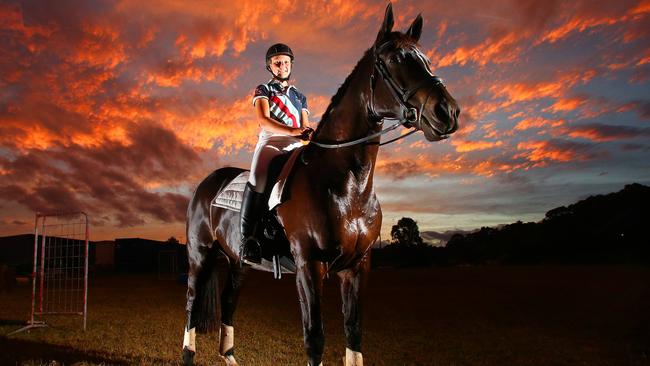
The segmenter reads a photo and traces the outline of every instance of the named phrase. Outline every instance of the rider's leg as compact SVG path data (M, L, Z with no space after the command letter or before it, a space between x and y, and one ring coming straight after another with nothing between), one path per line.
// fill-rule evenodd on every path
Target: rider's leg
M240 259L255 263L261 263L261 247L259 243L255 238L256 229L263 211L263 206L264 190L266 182L267 171L271 160L281 152L277 147L273 146L269 138L260 138L255 150L252 161L249 179L244 191L240 217L240 227L242 235L240 251Z
M240 258L255 263L261 263L261 249L255 241L254 237L256 228L259 221L261 208L260 207L263 200L263 194L255 191L253 187L249 181L245 187L240 215L240 228L242 235L242 241L240 251Z
M267 182L268 169L273 158L278 155L286 153L301 145L300 140L289 136L273 136L269 138L260 138L256 147L252 162L248 183L245 189L242 205L241 218L242 245L240 249L241 258L251 262L257 263L261 263L261 247L254 237L257 224L259 222L265 206L264 197L264 192Z

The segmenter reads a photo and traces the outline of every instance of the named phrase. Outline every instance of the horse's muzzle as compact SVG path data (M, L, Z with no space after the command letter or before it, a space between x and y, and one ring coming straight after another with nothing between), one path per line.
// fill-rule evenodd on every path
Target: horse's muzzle
M434 112L437 121L439 122L436 128L441 134L450 134L456 131L458 127L458 118L460 114L460 109L455 102L454 100L449 103L445 102L441 102L435 105Z

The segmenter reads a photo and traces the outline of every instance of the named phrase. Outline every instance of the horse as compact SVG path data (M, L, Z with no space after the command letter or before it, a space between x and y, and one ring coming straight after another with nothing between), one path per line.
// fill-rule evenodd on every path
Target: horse
M362 306L360 300L370 268L370 248L379 235L383 215L373 185L374 171L380 144L380 135L401 126L423 132L426 139L431 142L444 139L457 130L460 109L440 78L432 73L429 60L421 51L418 44L422 29L423 18L419 14L405 33L392 30L394 22L392 6L389 2L374 45L369 48L333 97L309 143L303 148L301 160L293 166L292 177L284 189L289 191L290 199L275 208L275 217L282 227L295 263L296 283L302 317L303 338L309 366L323 365L324 337L321 316L321 297L324 275L335 272L340 279L346 343L345 366L362 366L361 339ZM234 325L233 318L242 284L249 266L241 263L239 251L241 237L238 211L223 209L211 210L211 200L232 180L245 170L226 166L215 171L198 184L187 210L187 247L189 267L183 354L184 365L192 365L196 350L195 333L221 331L219 353L228 366L238 365L234 354ZM226 257L228 277L220 295L221 311L221 325L217 327L218 283L218 262L220 257ZM386 120L398 121L389 127L382 126Z

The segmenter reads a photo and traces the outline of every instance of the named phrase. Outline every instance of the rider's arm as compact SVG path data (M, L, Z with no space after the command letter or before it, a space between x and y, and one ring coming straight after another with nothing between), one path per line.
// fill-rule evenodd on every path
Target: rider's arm
M309 117L309 112L306 95L302 94L299 94L302 107L301 110L301 115L303 123L302 124L302 130L311 129L309 122L308 115Z
M302 123L302 130L309 128L310 128L310 126L308 118L308 113L306 109L302 109L301 111Z
M258 122L262 128L269 132L282 134L287 135L299 135L302 129L298 128L293 128L282 124L276 121L270 117L270 108L268 100L265 98L260 98L255 101L255 105L257 117Z

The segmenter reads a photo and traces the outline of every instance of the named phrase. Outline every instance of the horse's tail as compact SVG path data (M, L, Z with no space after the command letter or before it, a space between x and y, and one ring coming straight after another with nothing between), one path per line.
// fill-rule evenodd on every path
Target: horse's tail
M190 328L196 327L196 333L206 333L214 331L218 329L219 325L217 321L217 311L219 304L218 292L219 288L218 279L217 256L211 253L204 263L204 265L197 278L195 286L195 298L192 307L190 323ZM212 248L216 249L217 244Z

